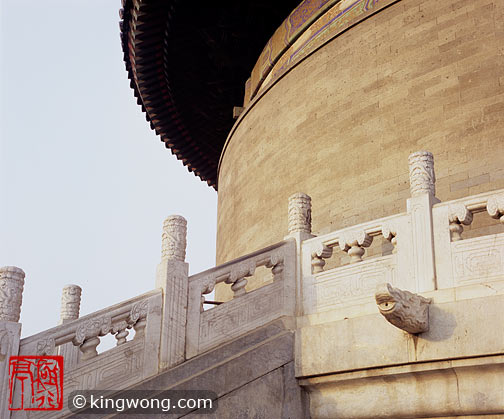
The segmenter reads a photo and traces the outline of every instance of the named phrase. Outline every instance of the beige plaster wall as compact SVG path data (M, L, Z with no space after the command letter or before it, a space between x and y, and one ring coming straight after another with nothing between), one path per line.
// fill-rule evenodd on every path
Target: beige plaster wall
M312 196L314 233L321 233L403 211L409 193L407 157L411 152L424 149L434 153L437 182L437 197L443 201L504 187L504 2L496 0L401 0L335 38L291 70L260 98L250 104L230 135L220 166L219 181L217 263L221 263L281 240L287 232L287 198L300 190Z

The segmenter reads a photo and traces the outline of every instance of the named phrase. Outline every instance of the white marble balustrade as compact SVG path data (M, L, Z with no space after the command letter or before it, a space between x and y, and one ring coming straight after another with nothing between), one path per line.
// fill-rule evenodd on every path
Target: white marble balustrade
M162 290L155 290L69 322L20 340L19 355L57 355L60 347L70 343L79 347L82 353L79 362L69 368L65 365L63 389L67 395L76 390L95 389L123 389L157 373L161 325ZM61 417L67 410L67 401L64 397L64 410L44 413L25 411L13 412L12 417ZM101 338L109 333L115 335L118 346L98 354L96 348ZM14 390L14 399L20 398L20 389L17 385ZM133 339L126 339L132 329L135 333ZM25 400L24 406L30 405L31 400Z
M295 279L296 261L295 242L292 238L219 266L189 277L189 292L186 337L186 357L190 358L263 325L282 316L294 316L296 305L296 288ZM231 285L235 298L210 310L203 311L204 295L212 292L216 284L224 282ZM258 266L265 266L271 269L273 282L260 288L247 293L245 289L247 278L253 275Z

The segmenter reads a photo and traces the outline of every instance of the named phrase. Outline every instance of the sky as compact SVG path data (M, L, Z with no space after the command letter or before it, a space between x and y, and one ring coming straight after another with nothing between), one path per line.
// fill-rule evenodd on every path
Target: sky
M119 18L120 0L0 0L0 244L0 266L17 266L26 272L21 314L22 338L59 324L61 289L68 283L82 286L81 316L133 297L154 288L156 265L160 262L162 222L170 214L180 214L188 220L187 260L191 275L215 265L215 248L217 193L184 167L152 131L133 95L124 65L119 34Z

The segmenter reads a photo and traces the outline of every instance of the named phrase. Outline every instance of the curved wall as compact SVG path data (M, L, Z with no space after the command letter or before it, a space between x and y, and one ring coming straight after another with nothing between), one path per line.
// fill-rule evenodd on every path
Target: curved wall
M312 197L314 234L321 233L403 211L409 193L407 157L411 152L424 149L434 153L435 161L437 198L447 200L504 187L504 2L497 0L403 0L394 3L335 37L299 62L248 105L231 132L221 159L219 175L217 263L221 263L281 240L287 233L287 199L292 194L301 190Z

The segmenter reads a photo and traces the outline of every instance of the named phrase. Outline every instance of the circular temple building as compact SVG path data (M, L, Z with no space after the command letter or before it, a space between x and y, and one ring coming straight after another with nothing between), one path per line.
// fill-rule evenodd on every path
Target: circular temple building
M190 2L125 1L122 26L124 56L134 92L153 129L189 170L218 190L217 263L222 263L283 239L287 228L286 208L288 196L301 190L313 199L313 232L321 233L402 211L409 193L407 155L418 150L430 150L436 158L436 196L443 201L504 187L504 52L504 4L496 0L322 0L263 2L202 2L196 7Z

